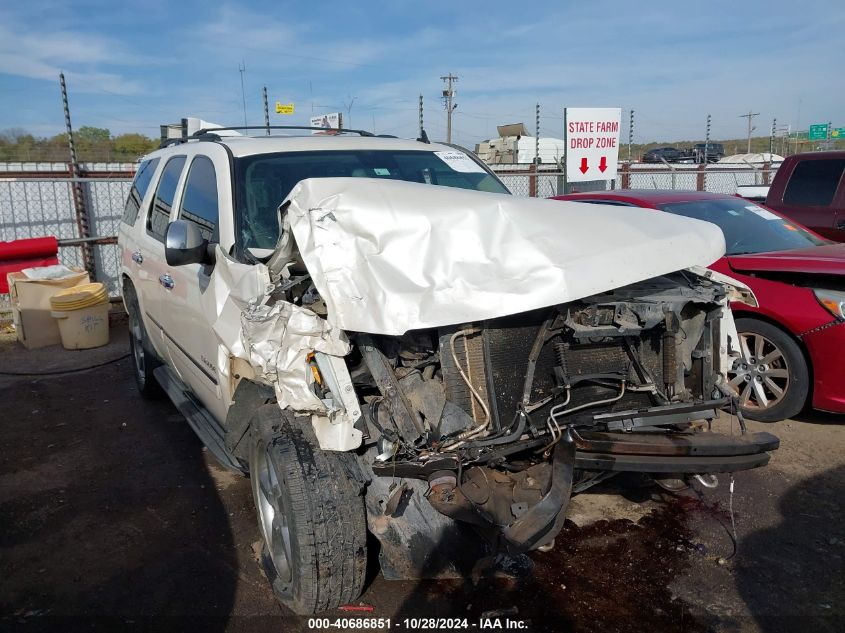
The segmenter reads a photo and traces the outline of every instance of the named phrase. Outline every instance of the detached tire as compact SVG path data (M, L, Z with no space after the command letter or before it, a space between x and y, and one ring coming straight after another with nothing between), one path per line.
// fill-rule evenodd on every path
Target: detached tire
M741 361L736 361L728 376L729 383L740 393L740 409L745 417L764 422L773 422L793 417L805 407L809 391L809 372L803 353L793 338L781 329L769 323L752 318L740 318L735 321L744 357Z
M143 322L134 287L127 281L123 291L128 315L130 351L135 382L142 397L152 400L161 398L163 391L153 375L153 370L162 364L149 344L146 330Z
M357 461L353 454L319 450L309 419L292 417L272 404L260 408L252 419L249 458L251 483L263 542L262 565L278 599L298 615L310 615L354 601L362 592L366 571L366 519Z

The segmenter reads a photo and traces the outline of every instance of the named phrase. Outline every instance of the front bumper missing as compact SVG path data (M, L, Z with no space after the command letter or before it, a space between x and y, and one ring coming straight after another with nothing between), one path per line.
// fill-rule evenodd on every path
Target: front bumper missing
M736 472L766 465L770 458L769 452L779 448L779 438L765 432L732 435L701 431L676 431L668 426L698 420L716 418L719 408L729 401L725 399L689 405L672 405L637 411L627 411L579 417L593 424L600 423L611 431L604 432L570 429L574 447L574 469L597 471L694 474L701 473ZM374 475L426 479L433 473L444 470L458 470L458 456L441 454L418 460L405 462L401 461L373 465ZM519 442L499 452L502 456L537 449L548 442L548 437Z

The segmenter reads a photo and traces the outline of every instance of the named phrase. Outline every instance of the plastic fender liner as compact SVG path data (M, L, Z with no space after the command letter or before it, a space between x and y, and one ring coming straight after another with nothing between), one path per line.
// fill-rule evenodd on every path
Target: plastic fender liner
M552 475L550 489L541 500L503 530L503 534L508 550L512 553L521 553L538 547L548 543L555 538L562 528L565 518L565 512L571 496L575 458L575 445L568 432L555 446L552 461Z

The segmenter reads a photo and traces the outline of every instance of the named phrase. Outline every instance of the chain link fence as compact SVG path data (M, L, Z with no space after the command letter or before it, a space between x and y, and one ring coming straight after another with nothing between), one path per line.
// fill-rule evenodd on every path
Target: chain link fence
M91 237L110 238L116 236L134 169L134 164L83 165L83 176L75 181L70 177L67 165L47 163L43 164L0 164L0 242L36 237L54 236L59 240L72 240L80 238L73 196L73 182L79 182L82 188ZM116 243L96 243L90 245L94 258L96 279L107 285L111 297L119 294L120 255ZM60 245L58 256L61 263L73 267L84 268L82 245Z
M0 163L0 242L53 235L61 241L80 238L73 198L73 182L66 164L56 163ZM623 188L697 190L734 194L741 185L768 185L778 167L767 164L723 165L672 165L620 164L617 180L571 183L570 191L597 191ZM83 177L77 180L82 186L91 236L101 238L116 236L135 166L123 163L82 164ZM499 164L490 166L514 195L526 197L547 197L564 194L565 174L556 166L540 166L536 172L530 164ZM112 297L119 294L120 253L116 243L99 243L89 246L93 250L96 279L106 284ZM64 265L84 268L82 245L60 246L59 259ZM9 298L0 296L0 306Z
M731 195L736 193L740 185L769 185L778 167L767 164L727 165L711 165L704 168L697 165L666 165L624 164L619 167L617 179L570 183L569 192L583 192L622 189L660 189L706 191ZM554 167L546 168L541 165L537 172L529 165L498 164L490 166L514 195L525 197L547 197L564 194L565 174Z

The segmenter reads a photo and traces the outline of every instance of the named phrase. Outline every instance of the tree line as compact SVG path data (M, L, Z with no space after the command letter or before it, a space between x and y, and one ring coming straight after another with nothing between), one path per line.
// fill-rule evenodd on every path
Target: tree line
M134 162L140 157L157 148L160 141L140 134L130 133L113 136L109 129L87 126L83 126L74 132L74 142L78 160L82 162ZM0 162L68 162L70 158L67 135L63 133L50 137L37 137L22 128L10 128L0 131Z

